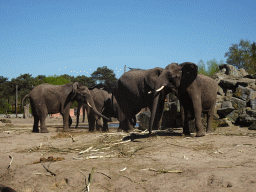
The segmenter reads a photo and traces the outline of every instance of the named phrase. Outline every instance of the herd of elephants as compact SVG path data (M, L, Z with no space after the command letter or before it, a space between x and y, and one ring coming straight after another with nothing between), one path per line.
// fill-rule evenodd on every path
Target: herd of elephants
M136 114L140 112L142 108L150 108L151 116L149 126L149 135L151 134L152 128L157 129L160 127L161 118L164 108L165 99L167 94L172 93L176 95L180 102L180 107L182 116L183 134L190 135L189 124L190 118L195 119L196 133L196 137L204 136L206 131L208 133L212 132L211 123L213 118L217 95L218 84L211 78L198 73L198 66L190 62L185 62L180 64L175 63L169 64L165 69L158 67L147 70L134 69L124 73L118 80L115 86L107 91L101 88L89 88L79 83L60 85L42 84L34 87L32 91L24 97L22 103L26 98L30 98L30 102L34 119L33 132L39 132L38 124L40 120L40 129L41 133L47 133L48 131L46 127L45 120L48 114L60 113L63 117L63 125L64 131L68 131L71 124L72 120L69 114L71 104L76 100L78 103L78 119L81 107L86 108L88 117L89 127L89 131L94 131L96 121L96 129L102 131L108 131L108 122L111 121L111 117L117 118L119 122L119 126L118 131L122 130L128 132L132 131L136 123ZM205 131L201 121L201 112L207 113L207 126ZM103 126L100 120L101 116L103 119ZM76 126L78 126L79 118Z

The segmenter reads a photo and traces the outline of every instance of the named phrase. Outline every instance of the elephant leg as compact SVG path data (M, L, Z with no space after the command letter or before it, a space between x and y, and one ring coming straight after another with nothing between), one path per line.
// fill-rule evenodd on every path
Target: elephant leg
M196 132L196 137L200 137L205 135L204 127L203 127L201 119L202 110L202 106L201 102L198 98L198 97L195 99L192 98L194 111L195 120Z
M94 116L88 115L89 131L92 132L95 130L95 120Z
M69 122L70 124L69 117L70 117L69 113L65 113L61 116L63 116L63 131L69 131Z
M38 133L39 133L38 122L39 124L39 117L36 115L34 115L34 120L33 131L31 132Z
M103 120L103 130L101 131L105 132L109 132L108 125L108 121L104 119Z
M207 123L206 132L208 133L212 133L212 122L214 114L215 104L210 108L210 109L207 114Z
M47 133L50 131L47 130L45 121L46 119L46 114L42 114L44 115L41 115L40 120L40 125L41 133Z
M85 120L85 107L82 107L83 111L83 119L82 121L84 124Z
M182 122L183 130L183 134L186 135L190 136L191 134L189 128L189 122L188 113L188 109L183 109L185 108L181 105L180 104L180 109Z
M77 116L76 127L74 128L77 128L79 124L80 110L81 106L79 105L78 105L77 110Z
M103 130L103 126L101 120L101 119L102 118L98 117L96 119L96 130L99 131Z
M70 115L69 116L69 128L72 124L72 119Z
M130 119L126 118L124 120L119 122L119 127L117 131L119 132L123 131L122 130L126 132L130 132L133 131L133 124L132 119L128 120Z

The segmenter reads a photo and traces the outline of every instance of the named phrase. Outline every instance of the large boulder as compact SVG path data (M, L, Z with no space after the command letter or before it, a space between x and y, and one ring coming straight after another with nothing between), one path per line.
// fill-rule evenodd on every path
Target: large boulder
M239 70L235 67L232 65L227 64L223 64L219 66L219 68L221 71L224 67L226 70L225 74L228 75L235 77L243 77L243 73L242 75Z
M240 115L238 119L238 123L240 126L247 127L251 125L251 124L256 122L256 118L252 117L247 114L244 114Z
M234 96L248 102L250 100L254 100L256 97L256 92L249 88L238 85L234 94Z
M237 110L238 110L239 113L242 114L243 110L246 106L246 101L243 100L235 97L232 97L230 101L231 101L233 107Z

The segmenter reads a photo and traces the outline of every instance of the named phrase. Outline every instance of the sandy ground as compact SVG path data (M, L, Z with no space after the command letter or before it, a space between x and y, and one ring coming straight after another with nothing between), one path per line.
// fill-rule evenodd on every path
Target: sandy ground
M11 187L17 191L25 192L68 191L75 192L86 191L89 176L91 172L91 181L89 187L90 192L111 191L121 192L125 191L129 192L140 191L150 192L185 191L256 191L256 131L238 127L224 128L218 128L213 134L198 138L181 136L181 129L160 131L149 138L145 137L145 133L128 134L115 132L117 128L111 128L109 133L90 133L82 125L77 129L72 128L69 132L62 132L62 119L47 118L47 123L50 133L32 133L32 127L33 119L21 119L11 118L12 125L0 124L0 184ZM14 159L8 169L11 160L10 156Z

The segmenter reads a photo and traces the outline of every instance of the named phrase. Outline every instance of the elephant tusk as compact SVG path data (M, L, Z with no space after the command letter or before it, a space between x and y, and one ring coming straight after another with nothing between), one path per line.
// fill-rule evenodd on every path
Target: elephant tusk
M92 106L88 103L90 102L87 102L88 106L92 108Z
M161 87L155 91L157 92L161 91L164 87L163 85L162 87Z
M153 91L149 91L148 94L151 94L152 92Z

